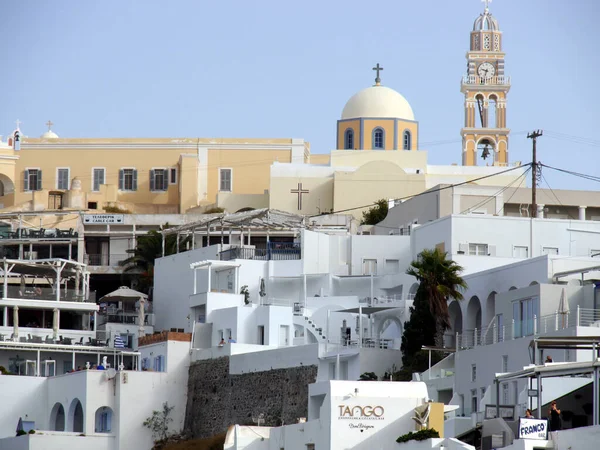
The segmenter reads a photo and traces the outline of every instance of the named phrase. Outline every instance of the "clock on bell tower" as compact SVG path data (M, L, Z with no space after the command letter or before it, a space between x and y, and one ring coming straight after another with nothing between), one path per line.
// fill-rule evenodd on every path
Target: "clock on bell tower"
M489 0L482 0L485 4L484 12L476 19L470 37L470 49L467 53L467 74L462 78L461 91L465 97L465 123L461 131L463 150L462 164L469 166L476 166L480 157L482 164L501 166L508 164L508 142L510 130L506 126L506 100L510 87L510 77L505 75L504 64L505 53L502 52L502 35L497 21L489 11Z

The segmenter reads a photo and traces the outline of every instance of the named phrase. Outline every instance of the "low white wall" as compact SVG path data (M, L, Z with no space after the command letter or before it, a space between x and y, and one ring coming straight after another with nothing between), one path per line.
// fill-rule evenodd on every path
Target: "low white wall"
M6 375L0 376L0 389L2 401L2 407L0 407L0 437L8 437L15 436L18 419L21 417L26 420L35 421L37 428L46 428L49 420L49 411L46 415L47 391L44 384L47 379L40 377L30 377Z
M107 435L92 435L80 436L79 434L65 433L48 434L42 431L43 435L38 434L2 439L0 439L0 450L60 450L71 449L100 450L112 450L115 446L115 437Z
M301 366L314 365L318 365L318 344L281 348L245 354L232 355L230 359L230 374L238 374L252 372L258 372L266 370L287 368Z

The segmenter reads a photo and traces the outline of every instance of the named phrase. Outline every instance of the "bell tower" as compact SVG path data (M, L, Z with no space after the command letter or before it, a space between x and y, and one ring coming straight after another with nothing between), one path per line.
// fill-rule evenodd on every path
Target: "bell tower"
M489 11L490 0L482 0L485 4L484 12L476 19L470 37L470 49L467 53L467 74L462 78L461 91L465 97L465 123L461 131L463 151L462 164L468 166L485 165L507 166L508 162L508 143L510 130L506 126L506 101L510 86L510 77L505 75L504 61L505 55L502 50L502 35L497 21Z

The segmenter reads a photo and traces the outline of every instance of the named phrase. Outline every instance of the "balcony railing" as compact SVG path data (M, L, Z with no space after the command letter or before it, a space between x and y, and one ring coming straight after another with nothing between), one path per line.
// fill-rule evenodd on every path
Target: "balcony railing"
M130 324L140 326L140 320L139 313L135 312L116 312L114 313L106 313L98 314L97 318L98 322L98 326L110 323ZM152 326L154 323L154 313L145 313L143 322L142 326L145 325Z
M301 249L299 244L293 243L273 243L267 248L243 247L232 247L227 250L220 252L220 261L228 261L236 259L261 260L297 260L301 259Z
M501 75L499 76L488 77L486 78L475 75L465 75L462 80L462 84L491 86L504 85L510 85L510 77Z
M444 340L448 347L456 346L458 350L493 344L507 340L513 340L518 338L535 336L573 327L600 327L600 309L587 309L578 307L575 312L559 313L538 317L534 316L531 320L513 321L508 325L499 327L495 324L485 329L466 330L461 333L451 334L446 334Z
M78 238L78 232L74 231L72 228L68 230L53 229L35 228L18 228L17 230L0 232L0 239L7 240L26 240L28 241L32 239L53 239L57 240L74 239Z
M87 254L84 259L86 263L90 266L104 266L115 267L119 266L121 262L131 257L131 255L123 254Z
M40 287L36 286L12 286L8 285L8 291L4 296L4 298L31 300L40 300L57 301L57 294L55 290L51 288ZM96 292L90 292L88 296L81 292L73 289L61 289L58 298L59 301L79 302L87 302L96 303Z

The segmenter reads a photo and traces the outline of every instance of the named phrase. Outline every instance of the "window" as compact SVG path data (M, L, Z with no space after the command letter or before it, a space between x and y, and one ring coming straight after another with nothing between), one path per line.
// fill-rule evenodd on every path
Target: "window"
M508 371L508 355L503 355L502 358L502 373L507 373Z
M518 398L519 396L518 386L518 382L517 381L513 381L512 383L513 387L514 401L514 405L517 405L519 400Z
M489 33L484 35L483 44L484 50L490 50L491 45L491 41Z
M530 336L534 334L535 329L534 318L539 318L539 296L521 300L513 302L514 337Z
M137 170L132 168L127 168L119 170L119 189L123 191L137 191Z
M61 192L54 192L50 191L48 197L48 209L53 210L55 210L62 209L63 203L63 193Z
M395 259L386 259L385 262L385 273L388 274L395 274L400 273L399 262L399 260Z
M150 172L150 191L166 191L168 188L169 174L167 169L151 169Z
M543 255L558 255L559 251L558 252L558 248L550 247L543 247L542 252Z
M471 244L470 242L469 247L469 255L483 256L487 256L489 252L488 251L488 245L486 244Z
M472 364L471 377L471 381L474 382L475 382L477 378L477 374L476 365L474 364Z
M497 341L501 343L504 339L504 333L505 333L503 321L503 314L498 314L496 315L497 333Z
M373 148L376 149L384 149L385 145L384 144L384 131L380 128L376 128L373 132Z
M56 187L57 189L62 190L68 190L69 188L69 181L70 169L68 168L57 168Z
M377 260L375 259L363 259L363 275L377 275Z
M170 174L169 183L172 184L177 184L177 168L175 167L171 168L170 169Z
M23 191L38 191L42 189L42 171L39 169L26 169L24 172L24 186Z
M514 246L513 249L513 257L518 258L528 258L528 247L526 246Z
M354 149L354 131L351 129L349 129L345 131L344 140L344 148L347 149Z
M221 168L219 174L219 191L230 192L232 191L232 169L228 168Z
M100 191L100 186L104 184L105 184L105 169L103 168L93 168L92 171L92 191L96 192Z
M96 202L88 202L88 209L94 209L92 210L98 209L98 203Z
M165 365L165 359L164 355L160 355L154 358L154 371L159 372L164 372L166 368Z
M96 416L95 432L100 433L107 433L111 432L111 415L112 417L111 411L107 408L102 408L97 411Z
M477 412L478 408L478 401L477 394L477 390L472 390L471 393L471 398L472 396L471 403L471 411L472 413Z
M403 150L411 150L412 143L411 140L411 135L410 131L406 130L403 134Z

